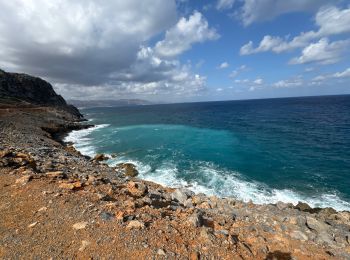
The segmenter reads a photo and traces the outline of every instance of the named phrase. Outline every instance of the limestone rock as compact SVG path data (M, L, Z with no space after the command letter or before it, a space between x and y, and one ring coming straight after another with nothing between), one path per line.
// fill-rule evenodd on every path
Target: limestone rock
M143 222L136 220L132 220L132 222L131 220L127 226L128 229L143 229L145 228L145 224Z
M118 164L116 167L117 170L122 172L125 176L132 177L136 177L138 174L138 172L135 165L130 163L120 163L122 164Z
M146 185L140 182L136 183L136 182L131 181L127 184L127 188L129 192L132 196L136 196L140 197L146 194L146 193L148 189Z
M194 192L191 191L187 189L183 188L179 189L176 189L171 195L172 199L177 201L182 204L185 204L186 200L194 195Z

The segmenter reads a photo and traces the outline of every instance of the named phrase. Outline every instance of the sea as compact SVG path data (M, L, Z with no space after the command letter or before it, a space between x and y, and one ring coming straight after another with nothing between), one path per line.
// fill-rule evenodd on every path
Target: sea
M72 132L66 137L66 141L73 142L75 147L85 155L93 156L97 153L116 154L116 158L109 159L107 163L112 166L126 161L137 165L140 178L172 187L185 187L195 192L224 197L233 197L247 202L251 201L258 204L275 203L279 201L296 204L300 201L307 203L313 207L331 207L337 210L350 210L350 95L334 96L308 97L193 103L169 104L140 106L93 108L81 109L82 113L96 127Z

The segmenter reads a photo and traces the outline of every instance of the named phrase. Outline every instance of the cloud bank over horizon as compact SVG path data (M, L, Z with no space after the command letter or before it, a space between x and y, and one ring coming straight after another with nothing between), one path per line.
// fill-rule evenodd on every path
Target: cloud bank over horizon
M176 101L185 99L189 101L273 96L298 95L298 88L312 86L310 94L332 93L331 84L338 84L337 92L343 93L347 91L345 85L350 81L348 76L350 48L350 6L343 1L309 0L286 1L280 0L218 0L214 3L206 0L200 3L187 0L149 0L139 1L106 0L102 2L94 0L60 1L36 1L14 0L0 2L0 68L15 72L23 72L45 78L52 83L57 91L68 99L144 98L149 100ZM257 56L264 56L265 66ZM290 89L283 92L277 90L283 88ZM326 86L322 90L316 86Z

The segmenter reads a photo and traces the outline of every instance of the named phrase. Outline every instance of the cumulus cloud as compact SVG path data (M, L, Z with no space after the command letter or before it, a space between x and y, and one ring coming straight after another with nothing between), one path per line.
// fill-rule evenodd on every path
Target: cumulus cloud
M312 12L318 9L323 5L328 3L330 1L324 0L295 0L291 1L281 0L244 0L243 6L239 13L239 17L242 21L245 26L247 26L255 22L264 21L270 20L278 16L286 13L297 12L301 11Z
M217 33L215 29L209 27L208 21L204 18L202 14L196 11L187 19L182 17L175 26L166 31L165 38L164 40L158 42L155 47L155 50L158 55L164 57L173 57L179 55L184 52L190 49L194 43L200 43L209 40L214 40L219 38L219 34Z
M282 88L297 87L302 86L304 83L304 81L302 77L299 76L294 78L283 80L281 80L273 84L274 87L278 88Z
M343 71L339 72L336 72L332 74L320 75L317 76L312 79L312 82L323 82L327 80L336 79L343 79L350 78L350 68L348 68Z
M341 10L336 7L332 6L328 6L320 9L317 13L315 17L315 24L318 28L318 31L313 31L303 32L299 35L290 40L286 37L273 36L269 35L265 35L257 47L256 48L251 40L246 44L241 47L240 52L241 55L248 55L257 53L270 51L278 53L289 51L300 48L303 48L310 44L313 40L329 36L346 33L350 32L350 8Z
M293 58L290 62L290 64L302 64L314 62L321 64L330 64L338 62L341 58L343 54L347 51L350 44L350 40L336 41L329 43L329 40L326 38L321 38L318 42L310 44L302 50L302 56Z
M233 6L235 2L235 0L218 0L216 5L216 9L220 10L231 9Z
M12 1L0 1L0 67L6 70L24 72L43 77L54 83L56 90L68 98L110 98L114 97L143 94L168 93L183 94L204 90L206 78L193 73L190 66L181 64L173 54L168 57L161 56L159 52L170 46L175 48L177 55L190 48L194 43L216 38L218 35L214 29L210 29L208 23L200 13L196 12L187 19L182 17L177 23L176 0L130 0L126 1L118 0L96 1L98 0L54 1L35 0L37 1L14 0ZM166 37L156 48L148 47L150 40L166 31Z
M221 63L218 67L218 69L224 69L229 67L229 63L228 62L225 62Z

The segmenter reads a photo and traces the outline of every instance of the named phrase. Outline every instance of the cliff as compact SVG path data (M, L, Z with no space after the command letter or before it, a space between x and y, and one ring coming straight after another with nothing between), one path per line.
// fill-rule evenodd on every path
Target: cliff
M39 78L24 74L12 73L8 73L0 69L0 107L36 107L51 107L68 112L78 118L82 118L82 116L77 108L72 105L67 104L63 97L57 94L54 90L51 84Z

